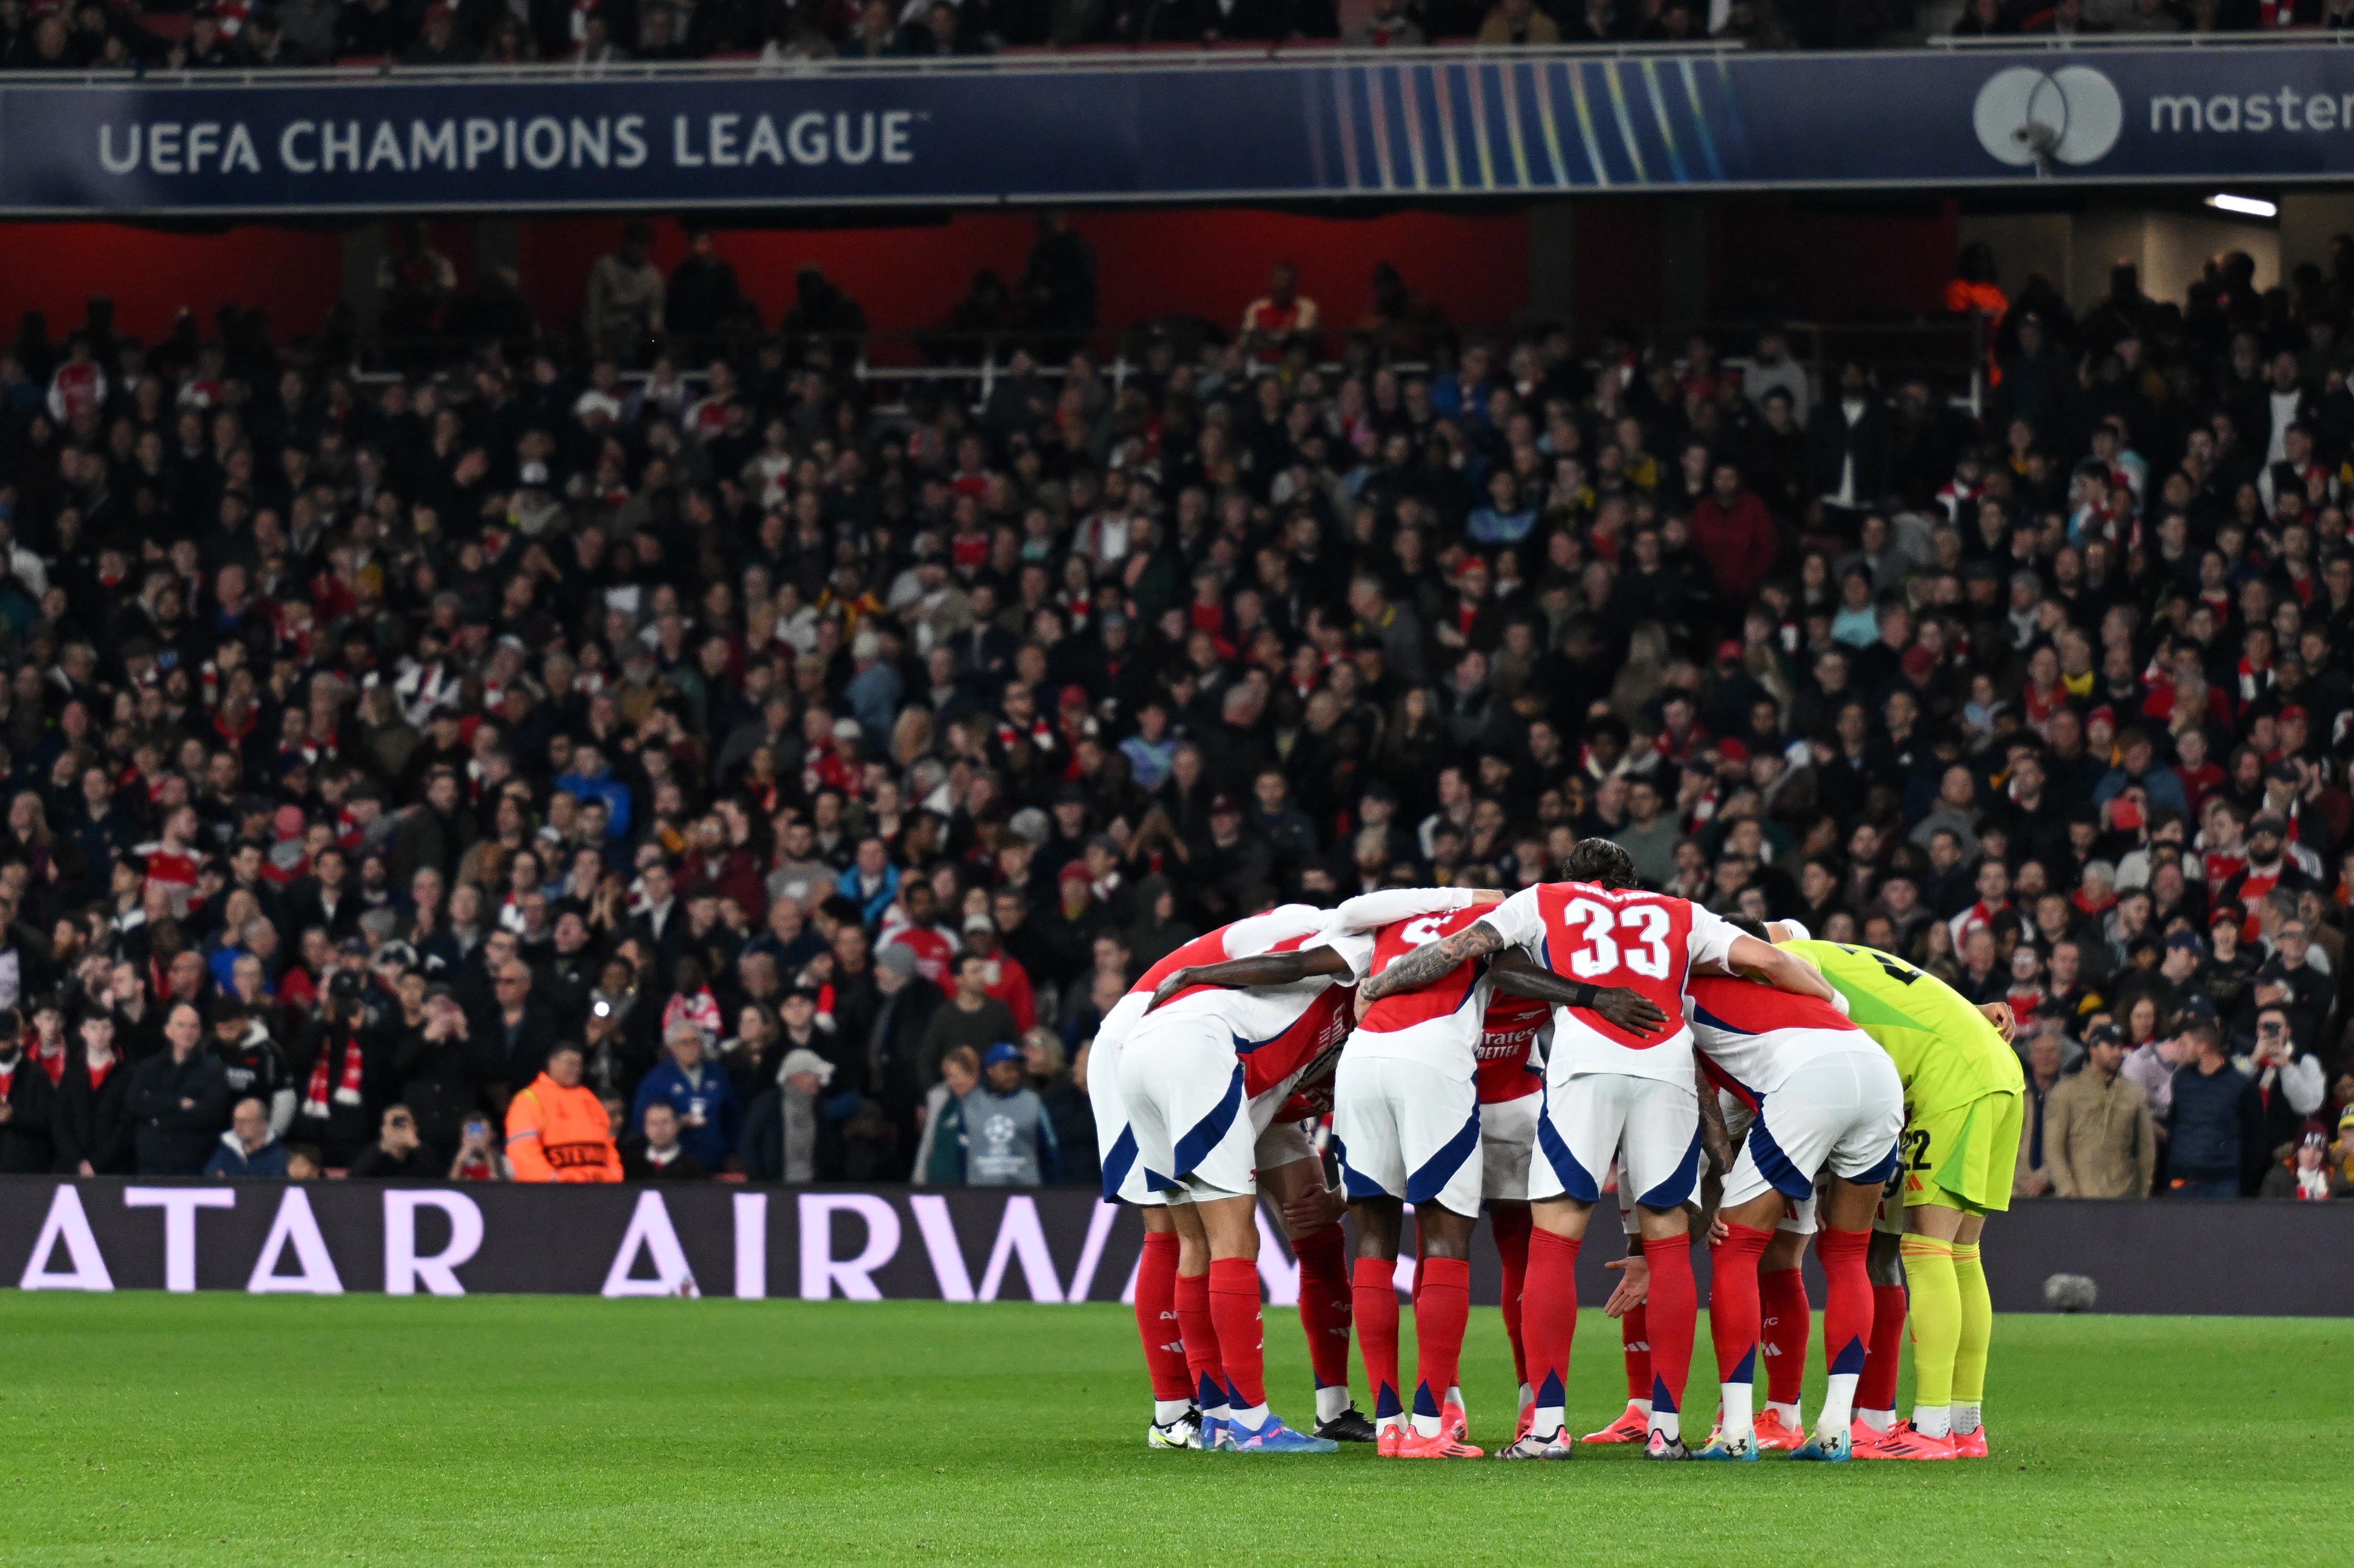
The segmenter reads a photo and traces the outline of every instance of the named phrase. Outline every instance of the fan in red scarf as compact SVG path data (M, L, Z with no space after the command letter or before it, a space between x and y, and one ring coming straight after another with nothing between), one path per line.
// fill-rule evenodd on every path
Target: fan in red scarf
M1019 742L1026 740L1036 753L1048 757L1057 749L1058 742L1055 726L1037 708L1034 694L1028 685L1018 682L1009 683L1003 693L1002 712L992 736L1001 758Z
M2253 703L2269 690L2273 683L2274 649L2272 631L2267 625L2248 628L2243 638L2243 653L2237 666L2239 698L2243 705Z

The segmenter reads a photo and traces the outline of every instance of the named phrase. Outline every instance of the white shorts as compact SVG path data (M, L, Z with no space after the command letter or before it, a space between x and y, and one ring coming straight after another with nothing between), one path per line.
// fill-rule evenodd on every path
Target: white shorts
M1528 1196L1536 1202L1563 1196L1590 1203L1596 1202L1614 1152L1619 1156L1621 1192L1631 1190L1638 1204L1661 1212L1680 1208L1694 1192L1702 1155L1698 1099L1692 1085L1613 1073L1585 1073L1547 1082L1528 1182Z
M1502 1101L1484 1102L1479 1105L1482 1174L1481 1197L1488 1202L1526 1202L1538 1120L1543 1102L1543 1094L1531 1094Z
M1818 1202L1820 1187L1819 1181L1815 1192L1804 1200L1786 1200L1784 1214L1776 1226L1778 1231L1809 1236L1817 1230ZM1740 1149L1752 1121L1752 1114L1747 1106L1729 1093L1718 1091L1719 1107L1726 1126L1729 1140L1736 1150Z
M1300 1121L1272 1121L1258 1134L1253 1151L1257 1170L1262 1173L1283 1167L1320 1158L1319 1150L1306 1126Z
M1161 1194L1146 1184L1120 1086L1119 1061L1121 1046L1100 1033L1087 1056L1087 1091L1097 1139L1103 1201L1157 1207L1164 1202Z
M1807 1211L1804 1231L1812 1232L1817 1174L1861 1184L1881 1185L1893 1168L1905 1119L1902 1082L1886 1054L1872 1047L1824 1055L1800 1065L1763 1099L1725 1182L1723 1207L1732 1209L1775 1190Z
M1243 1065L1235 1054L1232 1031L1214 1014L1152 1014L1123 1044L1118 1080L1135 1152L1135 1181L1171 1202L1257 1194L1257 1171L1315 1158L1315 1147L1299 1126L1274 1120L1294 1088L1289 1080L1246 1099Z
M1433 1202L1465 1217L1477 1217L1481 1196L1480 1113L1472 1079L1407 1056L1364 1056L1344 1052L1334 1079L1333 1137L1340 1157L1344 1193L1351 1201L1383 1196L1419 1204Z

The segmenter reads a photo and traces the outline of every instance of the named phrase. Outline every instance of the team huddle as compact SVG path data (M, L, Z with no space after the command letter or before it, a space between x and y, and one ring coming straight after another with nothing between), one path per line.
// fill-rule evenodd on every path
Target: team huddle
M1517 1425L1502 1458L1568 1459L1575 1451L1565 1427L1579 1248L1614 1168L1629 1255L1607 1309L1622 1325L1629 1400L1624 1414L1584 1441L1640 1443L1649 1459L1937 1459L1987 1455L1981 1408L1992 1312L1978 1250L1985 1215L2006 1207L2021 1127L2023 1080L2002 1008L1983 1010L1890 954L1809 938L1801 927L1728 921L1689 901L1641 891L1624 849L1596 838L1571 852L1566 880L1518 892L1398 888L1358 895L1332 910L1286 905L1197 937L1153 966L1102 1022L1089 1062L1106 1198L1140 1206L1147 1226L1134 1302L1155 1403L1147 1442L1159 1448L1310 1454L1370 1440L1384 1457L1476 1457L1457 1372L1469 1314L1470 1241L1484 1206L1502 1266L1502 1315L1520 1383ZM1299 1266L1300 1314L1316 1384L1313 1428L1290 1427L1267 1406L1257 1263L1262 1191L1279 1212ZM1712 1246L1710 1307L1722 1401L1713 1432L1687 1448L1681 1420L1700 1306L1690 1249L1696 1222ZM1797 1404L1811 1314L1798 1265L1812 1240L1824 1277L1825 1402L1810 1430ZM1397 1261L1407 1204L1414 1206L1416 1373L1409 1398L1400 1375ZM1916 1378L1910 1421L1893 1408L1908 1309ZM1352 1328L1375 1408L1370 1422L1352 1404L1347 1360ZM1329 1112L1341 1182L1331 1190L1309 1128ZM1760 1342L1766 1349L1767 1407L1754 1408Z

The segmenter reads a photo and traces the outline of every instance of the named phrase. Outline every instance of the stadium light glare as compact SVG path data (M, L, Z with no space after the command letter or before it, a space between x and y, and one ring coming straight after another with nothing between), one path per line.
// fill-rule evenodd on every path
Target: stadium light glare
M2205 198L2205 205L2221 211L2247 217L2268 219L2277 217L2278 204L2269 200L2229 194L2214 194Z

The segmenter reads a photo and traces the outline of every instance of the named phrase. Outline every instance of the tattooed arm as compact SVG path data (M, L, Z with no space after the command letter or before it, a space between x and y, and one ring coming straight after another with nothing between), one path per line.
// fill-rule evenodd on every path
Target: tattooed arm
M1398 991L1423 989L1442 978L1463 962L1499 951L1505 944L1501 934L1488 921L1483 919L1444 939L1421 946L1392 961L1385 969L1359 987L1361 1004L1367 1004Z

